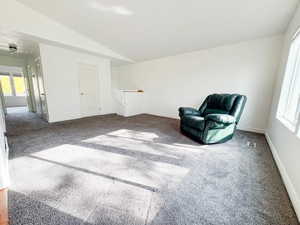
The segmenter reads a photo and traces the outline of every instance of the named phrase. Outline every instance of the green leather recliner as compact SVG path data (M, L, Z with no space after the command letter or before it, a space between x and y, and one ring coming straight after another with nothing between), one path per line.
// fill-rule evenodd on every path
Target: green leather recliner
M207 144L223 143L231 139L233 136L242 113L247 99L246 96L241 95L237 94L213 94L208 96L198 110L193 108L183 107L179 108L180 123L181 131L186 134L201 141L202 143Z

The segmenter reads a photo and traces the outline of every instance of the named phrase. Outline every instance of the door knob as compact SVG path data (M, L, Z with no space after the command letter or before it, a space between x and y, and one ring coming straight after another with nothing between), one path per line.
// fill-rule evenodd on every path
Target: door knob
M80 93L80 95L84 95L84 93Z

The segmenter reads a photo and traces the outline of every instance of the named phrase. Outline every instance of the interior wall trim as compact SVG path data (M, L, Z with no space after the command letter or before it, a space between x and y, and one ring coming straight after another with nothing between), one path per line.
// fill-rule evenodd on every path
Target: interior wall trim
M265 129L260 128L256 128L240 126L238 124L237 129L239 130L251 132L263 134L265 134ZM162 115L155 113L151 112L147 112L145 113L140 113L136 115L138 115L142 114L155 116L165 118L175 119L179 121L180 120L178 116L172 117L174 116L170 116Z
M280 159L280 158L277 152L278 152L270 137L266 131L265 136L267 141L269 145L274 159L276 163L281 176L288 193L289 196L295 211L299 222L300 222L300 200L295 188L288 174L284 165Z
M244 127L239 127L238 125L237 129L239 130L251 132L263 134L265 134L265 130L263 129L258 128Z

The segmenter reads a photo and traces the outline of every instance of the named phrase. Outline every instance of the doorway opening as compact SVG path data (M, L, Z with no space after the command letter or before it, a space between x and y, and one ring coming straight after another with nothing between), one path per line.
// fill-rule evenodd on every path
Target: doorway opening
M5 108L5 112L6 114L15 113L24 113L29 111L28 102L26 97L30 95L26 92L26 86L23 71L21 67L4 66L0 66L0 92L3 104Z
M40 54L39 43L25 36L10 34L2 34L0 37L0 99L3 106L3 111L5 115L5 119L7 126L7 131L8 135L19 135L26 133L27 130L32 130L39 129L48 125L48 113L45 94L41 60ZM15 48L13 52L9 46L13 44Z

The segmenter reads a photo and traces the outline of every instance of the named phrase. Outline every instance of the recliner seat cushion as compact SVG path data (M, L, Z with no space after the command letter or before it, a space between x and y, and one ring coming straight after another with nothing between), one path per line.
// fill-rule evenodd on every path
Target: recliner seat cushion
M226 127L231 124L228 124L222 123L210 120L207 120L206 123L206 125L204 125L210 129L222 129L226 128Z
M216 122L227 124L231 124L236 122L236 120L233 116L226 114L207 114L209 115L205 116L205 120L210 120Z
M205 128L205 121L203 117L190 115L186 115L181 118L181 123L185 125L186 126L199 130L204 130Z

